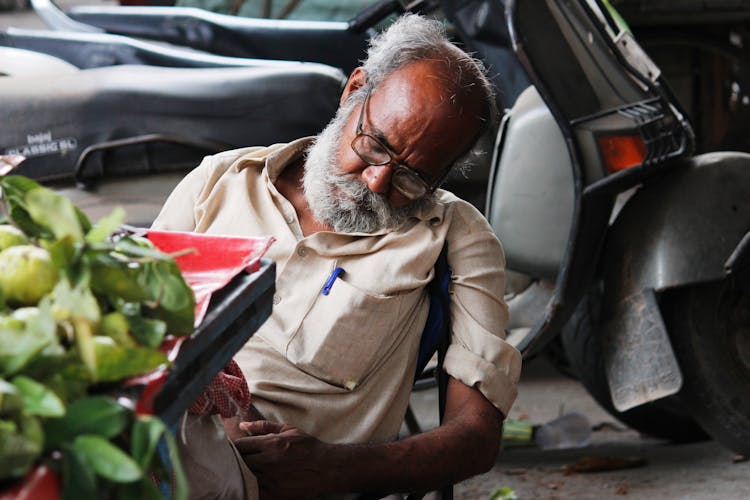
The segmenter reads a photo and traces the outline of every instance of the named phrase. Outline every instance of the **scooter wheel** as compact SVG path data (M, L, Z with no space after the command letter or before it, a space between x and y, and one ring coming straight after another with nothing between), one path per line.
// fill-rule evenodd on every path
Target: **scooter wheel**
M562 344L571 369L577 376L592 397L610 414L629 427L643 434L677 443L689 443L708 439L707 434L690 415L678 396L671 396L647 403L623 412L616 410L613 405L608 384L604 362L600 318L600 292L592 289L582 300L561 333Z
M683 386L680 396L690 413L715 440L737 453L750 456L750 400L747 396L750 389L750 294L742 290L729 279L670 291L663 296L662 306L674 348L683 373Z

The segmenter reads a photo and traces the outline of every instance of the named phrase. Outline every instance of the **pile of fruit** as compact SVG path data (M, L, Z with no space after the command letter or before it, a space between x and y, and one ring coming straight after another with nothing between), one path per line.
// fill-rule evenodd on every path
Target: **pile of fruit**
M186 283L172 257L157 250L147 239L121 231L125 213L118 210L93 225L72 202L22 176L0 177L4 208L0 228L0 492L10 487L40 464L56 472L61 481L61 498L162 498L157 484L161 478L174 486L174 497L184 497L186 488L171 436L157 417L136 414L110 397L124 379L153 370L169 362L159 348L166 337L190 334L193 330L195 304L192 291ZM167 453L157 453L157 447L166 447Z

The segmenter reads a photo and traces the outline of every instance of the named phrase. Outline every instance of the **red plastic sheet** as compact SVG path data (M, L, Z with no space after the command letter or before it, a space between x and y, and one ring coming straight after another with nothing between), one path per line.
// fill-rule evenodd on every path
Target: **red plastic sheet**
M148 230L147 235L148 239L163 252L175 255L175 259L186 281L194 291L196 300L195 325L200 324L206 312L211 294L225 286L237 275L244 270L253 272L259 269L260 260L274 240L272 237L246 237L222 236L183 232Z
M173 255L182 274L189 286L193 289L196 301L195 318L195 326L199 325L204 317L212 294L226 285L242 271L253 272L260 268L260 260L274 240L272 237L242 237L209 235L196 233L148 230L145 235L160 251ZM169 374L166 369L158 369L153 372L134 377L125 382L125 386L140 385L144 386L141 396L136 403L135 411L139 414L153 414L154 399ZM170 361L174 361L186 337L168 337L161 347Z
M0 500L58 500L60 497L60 480L56 473L49 467L45 465L40 465L27 473L23 480L9 489L0 492Z

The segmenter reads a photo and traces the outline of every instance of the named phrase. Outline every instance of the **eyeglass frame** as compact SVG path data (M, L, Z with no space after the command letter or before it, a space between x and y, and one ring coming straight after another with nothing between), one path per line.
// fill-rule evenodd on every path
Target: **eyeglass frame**
M414 177L424 186L425 190L424 194L413 198L408 194L403 192L397 185L393 184L393 175L391 179L391 185L403 195L413 201L424 198L435 191L445 179L450 172L450 168L434 182L430 183L426 180L423 174L416 170L395 159L395 153L377 137L363 131L363 126L365 111L370 99L372 89L368 88L366 95L361 108L356 130L356 134L350 145L351 148L363 162L370 166L376 166L391 165L394 174L400 171ZM359 141L361 136L366 136L372 140L385 151L389 158L386 162L373 163L365 159L355 147L355 143Z

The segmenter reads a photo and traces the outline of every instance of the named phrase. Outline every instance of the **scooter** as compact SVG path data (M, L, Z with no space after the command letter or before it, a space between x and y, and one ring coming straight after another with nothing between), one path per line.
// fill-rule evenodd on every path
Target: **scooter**
M508 3L506 14L514 48L534 86L523 92L504 119L497 141L486 214L505 247L509 268L528 277L531 283L511 300L511 316L515 313L515 343L528 356L538 352L560 335L569 360L592 395L606 408L638 430L678 440L696 439L700 433L693 420L712 437L740 454L750 453L750 406L744 397L750 381L750 296L750 196L750 154L725 152L692 155L694 136L685 114L656 67L615 12L604 1L538 2L516 0Z
M505 91L500 97L513 103L496 135L494 153L490 158L485 213L504 245L511 279L509 338L529 359L560 341L574 370L594 397L621 420L646 433L678 440L698 439L704 431L737 453L750 454L750 403L743 397L750 382L750 314L747 301L750 282L750 199L746 194L750 179L750 156L743 153L721 152L693 155L695 137L685 112L661 74L608 3L595 0L565 2L520 0L508 2L505 11L501 1L441 1L441 7L463 45L497 69L500 61L509 60L507 82L531 81L532 86L516 95ZM512 73L520 61L521 74Z

